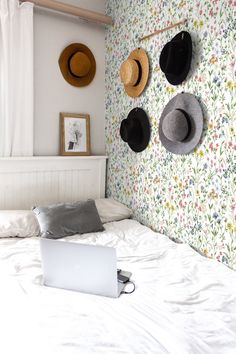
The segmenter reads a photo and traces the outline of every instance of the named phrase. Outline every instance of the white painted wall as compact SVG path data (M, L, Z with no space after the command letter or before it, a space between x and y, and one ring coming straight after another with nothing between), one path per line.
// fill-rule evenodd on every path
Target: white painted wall
M38 8L34 9L34 77L35 99L34 103L35 107L34 121L34 155L58 155L59 151L59 112L84 113L90 114L91 124L91 150L92 154L102 154L105 152L104 131L104 97L105 85L104 81L105 71L105 26L92 23L73 17ZM65 47L74 42L78 42L87 45L92 51L96 59L97 69L94 80L88 86L80 88L74 87L65 81L59 69L58 61L60 54ZM105 13L105 0L59 0L61 1L102 13Z

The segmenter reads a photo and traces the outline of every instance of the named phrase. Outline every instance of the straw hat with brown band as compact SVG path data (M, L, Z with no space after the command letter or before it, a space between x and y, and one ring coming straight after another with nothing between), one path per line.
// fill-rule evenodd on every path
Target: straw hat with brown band
M95 75L96 69L96 62L93 54L89 48L85 45L80 43L73 43L66 47L62 52L59 59L59 63L60 69L65 80L69 83L74 86L80 87L88 85L93 79Z
M149 70L149 62L148 57L145 51L141 48L138 48L131 52L128 58L121 64L120 69L120 78L124 85L125 90L128 95L132 97L136 97L140 95L143 91L146 85L148 80Z

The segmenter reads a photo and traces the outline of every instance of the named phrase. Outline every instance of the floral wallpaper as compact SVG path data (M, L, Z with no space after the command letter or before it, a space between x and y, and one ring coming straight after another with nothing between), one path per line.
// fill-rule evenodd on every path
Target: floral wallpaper
M136 219L155 230L180 241L188 243L208 257L215 258L236 270L236 211L235 207L236 191L236 133L236 109L235 51L236 23L234 18L236 13L236 1L230 0L167 0L107 0L107 13L113 17L114 25L106 29L106 150L108 157L107 194L132 208ZM204 111L204 130L200 143L193 152L187 155L175 155L167 151L159 141L158 126L161 113L170 99L182 91L193 93L198 99ZM170 85L159 67L159 56L163 46L181 30L187 30L191 35L193 43L193 56L190 71L187 78L181 85L175 86ZM140 46L147 51L150 62L150 77L147 87L140 97L132 98L126 95L119 77L119 67L133 49ZM120 123L134 107L142 107L149 116L151 125L151 139L147 149L140 153L134 153L121 139L119 133ZM140 42L140 37L186 18L187 23Z

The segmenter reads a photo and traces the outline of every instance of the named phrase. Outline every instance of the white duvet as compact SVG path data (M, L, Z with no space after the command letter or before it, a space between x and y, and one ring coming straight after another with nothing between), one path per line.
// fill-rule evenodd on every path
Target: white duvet
M42 273L39 254L39 239L35 237L23 239L0 239L0 354L24 354L28 353L59 354L115 353L138 354L172 353L179 354L217 353L221 354L236 353L236 273L218 262L204 258L186 245L173 243L165 236L155 233L131 219L105 224L106 232L68 237L67 240L117 247L118 267L133 272L132 278L136 285L136 291L130 295L122 295L117 299L103 297L42 286Z

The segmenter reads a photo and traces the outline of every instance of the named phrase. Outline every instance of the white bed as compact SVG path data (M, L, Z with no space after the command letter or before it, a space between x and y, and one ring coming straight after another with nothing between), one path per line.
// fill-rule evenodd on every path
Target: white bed
M132 272L136 288L134 293L115 299L52 288L43 286L38 237L25 237L38 234L38 227L31 227L32 218L27 217L19 224L21 212L17 213L16 224L6 221L6 215L1 211L0 226L4 225L0 239L0 354L90 354L154 354L158 353L187 354L236 354L236 273L218 262L202 257L187 245L177 244L162 235L155 233L133 220L125 220L105 223L105 232L87 234L67 237L66 240L117 247L118 267ZM106 156L90 156L88 157L53 157L7 158L0 159L0 210L29 209L34 205L39 205L99 198L104 198L105 188ZM100 215L103 222L111 221L110 216L115 217L110 207L107 216L102 204L100 204ZM118 218L123 212L123 208L116 207ZM15 211L8 213L9 220L15 215ZM25 238L3 236L15 236L20 235Z
M103 232L66 237L66 240L117 247L118 267L131 271L137 290L131 295L122 295L119 299L114 299L42 286L42 273L39 252L39 238L0 238L0 274L1 280L0 303L0 352L4 354L38 353L51 354L123 353L132 354L153 354L157 353L192 354L204 353L235 354L236 350L236 273L220 263L203 257L186 245L174 243L166 237L154 232L135 221L126 219L122 221L107 223Z

